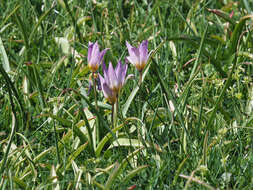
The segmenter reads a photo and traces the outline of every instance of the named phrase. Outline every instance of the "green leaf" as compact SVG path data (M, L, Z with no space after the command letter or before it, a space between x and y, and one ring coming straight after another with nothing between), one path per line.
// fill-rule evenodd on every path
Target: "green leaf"
M68 120L55 115L51 113L47 113L45 114L41 114L40 117L50 117L58 121L64 126L70 128L72 127L72 122ZM80 139L80 141L83 143L81 144L85 144L87 140L87 139L85 135L76 125L73 125L73 129L75 133Z
M88 142L84 143L86 144L83 144L76 149L78 150L76 150L69 156L66 164L67 164L65 168L63 169L66 170L67 170L75 159L87 146L88 144Z
M149 166L147 165L142 165L144 166L140 166L137 168L128 173L127 176L122 180L125 182L126 182L133 178L134 177L143 170Z
M13 14L15 14L17 10L22 6L20 4L16 6L13 10L3 21L0 26L1 29L2 27L11 16L13 16Z
M237 24L236 23L236 21L232 18L230 18L230 15L220 10L216 9L211 9L207 8L208 11L215 14L220 17L222 18L233 25Z
M118 161L115 165L114 169L110 175L105 185L105 190L109 190L111 187L115 179L119 176L122 171L127 165L128 162L129 164L130 159L132 159L135 155L139 153L140 150L142 150L142 148L140 148L136 150L127 156L128 157L124 159L119 165Z
M33 28L31 33L30 34L29 39L29 43L31 43L31 41L35 33L36 30L37 32L37 29L42 22L55 6L53 6L48 10L41 16L36 24Z
M112 143L108 149L118 146L124 146L139 147L144 147L144 146L140 140L136 139L122 138L117 139L116 141L112 142Z
M224 86L220 95L215 103L215 104L210 117L207 124L206 128L209 130L211 130L213 122L214 119L217 111L217 109L219 106L219 105L223 99L224 96L226 91L228 88L232 79L232 75L234 71L236 64L237 59L235 58L235 54L234 54L229 58L231 59L229 59L232 64L233 62L233 66L231 70L227 80L226 81Z
M180 173L183 167L187 160L188 160L189 156L188 156L185 158L184 159L180 164L176 171L173 182L173 185L176 185L177 180Z
M1 55L3 66L3 67L6 73L9 73L10 71L10 67L9 60L6 53L3 43L1 37L0 38L0 52L2 56Z
M99 143L97 146L95 153L96 157L99 157L101 152L103 148L106 143L107 142L112 138L112 134L110 132L108 133L104 136L104 137ZM126 125L121 125L117 127L113 129L112 128L112 132L115 133L124 127Z
M251 18L253 18L253 15L249 15L242 17L239 22L240 23L237 23L231 37L230 44L229 53L228 51L229 55L235 54L234 53L236 52L239 39L245 25L246 21L247 20Z
M27 189L27 186L25 182L24 184L24 181L20 179L15 176L12 176L12 179L17 185L23 189Z

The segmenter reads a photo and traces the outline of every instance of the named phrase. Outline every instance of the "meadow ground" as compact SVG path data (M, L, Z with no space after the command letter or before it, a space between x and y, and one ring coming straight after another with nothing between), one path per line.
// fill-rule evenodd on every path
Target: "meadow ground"
M132 0L105 1L51 0L0 1L0 162L0 189L55 189L246 189L253 189L253 32L253 2L249 0L195 0ZM108 48L103 57L97 50L96 40L101 50ZM101 58L108 70L98 65ZM115 70L118 60L123 62ZM124 78L130 75L129 80ZM97 89L102 86L102 91Z

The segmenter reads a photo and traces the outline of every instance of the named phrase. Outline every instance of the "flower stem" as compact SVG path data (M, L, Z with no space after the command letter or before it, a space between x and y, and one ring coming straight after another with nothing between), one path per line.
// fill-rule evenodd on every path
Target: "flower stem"
M114 112L114 127L116 127L117 123L117 119L118 105L118 98L117 96L115 104L114 107L115 105Z
M113 130L114 126L114 104L112 104L111 118L112 128Z
M112 125L112 129L116 127L117 123L117 119L118 105L118 96L116 99L116 102L112 104L112 112L111 119Z
M141 85L142 81L142 71L140 71L139 74L139 87Z
M97 99L96 88L95 73L94 71L92 74L93 85L94 93L95 104L95 108L98 112L99 111L98 108ZM96 126L97 126L95 130L96 130L96 137L98 143L100 140L100 125L99 120L100 119L96 118Z
M96 94L96 83L95 78L95 74L93 71L92 77L93 83L94 89L93 87L94 91L95 105L96 110L98 111L97 97Z

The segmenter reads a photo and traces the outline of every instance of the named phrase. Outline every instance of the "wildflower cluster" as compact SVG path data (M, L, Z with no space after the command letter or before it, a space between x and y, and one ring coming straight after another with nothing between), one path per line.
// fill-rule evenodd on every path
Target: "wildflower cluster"
M114 104L117 100L120 91L126 82L128 78L134 76L130 74L126 77L128 66L127 64L124 64L119 60L117 65L114 70L112 63L110 61L108 68L106 66L104 61L102 66L103 72L103 76L98 73L99 78L98 78L96 77L96 81L99 79L99 88L101 86L104 96L111 104ZM130 63L134 65L141 75L149 57L148 50L148 41L146 40L140 44L138 48L131 46L127 41L126 44L129 54L126 58ZM98 76L94 73L96 73L102 61L105 54L108 49L104 49L104 50L100 52L98 42L93 43L89 42L88 47L88 66L91 71L93 77ZM90 87L92 86L90 81ZM93 81L95 81L95 77L94 79Z

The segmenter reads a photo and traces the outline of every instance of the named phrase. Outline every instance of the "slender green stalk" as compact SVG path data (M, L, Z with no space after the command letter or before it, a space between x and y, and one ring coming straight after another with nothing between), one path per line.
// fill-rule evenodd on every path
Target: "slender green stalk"
M116 103L112 104L112 113L111 117L112 125L112 129L114 129L117 125L117 119L118 105L118 97L117 97L115 102Z
M70 16L74 27L80 42L83 43L83 39L81 33L77 24L77 22L72 13L68 4L67 0L63 0L63 1L65 5L66 9Z
M142 72L143 71L139 72L139 84L138 82L139 86L140 86L142 82Z
M95 108L98 110L97 98L96 93L96 84L95 77L95 73L93 72L92 76L93 86L94 92L95 104Z
M95 72L93 72L92 75L93 86L94 94L95 104L95 108L98 112L99 111L98 107L97 98L96 85L95 76ZM101 133L100 129L100 125L99 120L100 119L96 118L96 126L97 126L96 130L96 134L97 142L101 141L100 140L100 131Z
M114 104L112 104L112 109L111 113L112 111L111 115L111 119L112 129L114 128Z
M12 119L13 125L12 123L12 128L9 140L6 151L4 155L4 156L0 170L0 179L2 179L2 175L6 167L6 163L7 159L10 149L12 143L16 130L17 126L18 126L17 122L18 122L16 114L15 106L13 100L11 89L11 87L10 87L8 82L6 81L8 93L9 95L11 106L13 115Z
M117 95L116 101L114 105L115 106L114 111L114 129L117 125L117 120L118 106L118 97Z
M56 129L55 125L55 121L53 121L54 132L55 138L55 143L57 155L57 161L59 165L60 163L60 156L58 146L58 141Z

